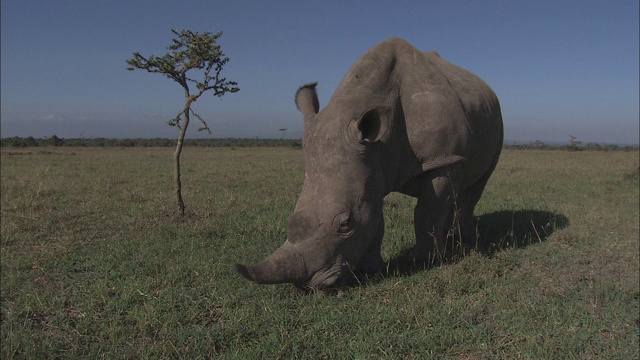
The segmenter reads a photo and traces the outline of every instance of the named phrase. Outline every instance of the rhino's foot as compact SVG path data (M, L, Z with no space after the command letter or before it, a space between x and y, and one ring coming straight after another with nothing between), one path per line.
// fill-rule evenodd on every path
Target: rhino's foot
M436 266L442 264L445 259L445 254L435 251L432 249L425 249L419 246L414 246L409 252L408 256L414 263L427 264L432 266Z

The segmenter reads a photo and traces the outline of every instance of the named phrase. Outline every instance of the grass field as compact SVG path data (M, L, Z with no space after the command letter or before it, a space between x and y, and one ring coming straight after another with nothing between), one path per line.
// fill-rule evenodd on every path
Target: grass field
M234 262L254 263L263 259L285 240L287 219L301 189L304 167L301 150L280 148L186 148L183 154L183 185L188 217L183 222L175 220L171 175L171 148L41 148L1 149L1 358L174 359L397 359L450 358L454 359L515 358L538 359L637 359L639 355L639 153L621 152L506 150L477 208L478 230L484 242L450 264L430 269L401 265L402 252L413 243L413 199L392 193L385 201L386 234L382 252L390 262L388 272L332 294L300 292L290 285L260 286L245 281L232 271Z

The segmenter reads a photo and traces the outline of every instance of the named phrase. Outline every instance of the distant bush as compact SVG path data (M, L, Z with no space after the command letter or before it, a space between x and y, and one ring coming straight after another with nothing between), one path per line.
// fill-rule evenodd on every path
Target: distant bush
M550 145L547 144L539 140L535 140L537 141L525 144L505 144L503 148L522 150L541 149L545 150L549 150L558 148L558 147Z
M4 138L0 140L0 146L5 147L3 146L20 147L36 147L39 145L37 140L32 137L25 138L17 137L12 137L10 138Z
M523 150L559 150L580 151L584 150L597 151L637 151L640 149L638 145L626 145L604 144L593 143L581 144L572 143L568 145L551 145L538 141L530 143L522 144L506 144L502 147L506 149Z

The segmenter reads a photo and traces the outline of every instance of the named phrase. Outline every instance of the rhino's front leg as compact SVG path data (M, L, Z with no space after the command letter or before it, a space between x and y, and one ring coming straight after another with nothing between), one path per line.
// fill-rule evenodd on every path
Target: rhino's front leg
M455 190L447 170L439 170L429 174L423 175L421 192L418 197L418 201L414 211L414 220L416 243L412 251L414 259L418 261L425 261L433 264L442 262L445 255L445 227L454 202L454 198Z
M368 247L358 264L357 269L360 271L367 273L374 273L382 271L384 269L385 263L381 255L381 245L384 235L384 218L381 214L379 218L377 231L372 238Z
M412 252L413 258L417 261L423 261L434 264L442 261L445 253L444 225L447 217L438 215L439 207L432 206L432 199L418 199L418 203L414 210L414 221L416 242Z

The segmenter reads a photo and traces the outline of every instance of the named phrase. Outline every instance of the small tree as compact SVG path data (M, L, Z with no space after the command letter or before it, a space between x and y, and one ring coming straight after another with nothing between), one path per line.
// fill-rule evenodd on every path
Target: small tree
M177 202L177 208L179 216L184 216L185 207L182 197L180 167L180 158L185 136L190 120L190 115L194 115L202 125L198 130L211 132L205 120L191 109L191 105L202 95L206 92L212 90L213 96L221 97L228 92L233 93L239 91L237 83L220 76L223 67L229 60L220 49L216 41L222 34L222 31L212 34L208 32L200 33L189 30L182 30L178 31L171 29L177 38L172 39L172 44L167 47L168 53L160 57L152 55L146 58L137 52L133 52L133 58L126 61L129 66L127 70L141 69L153 73L160 73L180 84L184 91L185 102L182 110L172 119L168 121L169 125L176 126L179 130L174 156L174 183ZM196 80L189 72L195 72L202 80ZM195 89L191 89L189 85L195 85Z
M583 142L576 139L578 138L572 135L569 135L570 138L568 147L566 148L570 151L581 151L582 149L580 146L582 143Z

